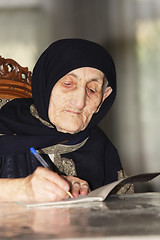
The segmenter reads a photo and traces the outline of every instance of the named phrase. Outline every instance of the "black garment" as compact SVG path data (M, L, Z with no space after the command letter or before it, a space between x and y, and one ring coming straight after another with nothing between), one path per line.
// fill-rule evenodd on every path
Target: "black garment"
M111 182L116 181L118 177L116 173L122 169L120 161L118 155L117 151L115 148L101 130L97 127L92 130L89 138L85 145L79 149L73 152L61 155L69 159L73 159L75 164L78 177L87 181L89 185L92 190ZM0 158L0 178L16 178L25 177L34 172L37 167L41 165L33 155L29 152L25 153L19 154L7 154ZM42 155L43 157L48 163L53 170L53 171L57 171L54 166L48 155Z
M70 144L74 142L81 143L87 136L89 138L86 144L78 150L69 154L75 162L77 170L78 176L90 182L93 186L97 186L96 181L99 186L117 179L117 173L121 168L121 166L117 152L111 143L105 138L101 132L96 126L109 110L114 101L116 94L116 78L115 67L112 58L104 48L97 44L86 40L78 39L63 39L52 44L46 49L37 62L33 71L32 82L32 91L33 99L15 99L4 106L0 111L0 134L5 134L0 137L0 169L1 177L11 177L13 168L13 177L24 177L33 172L39 164L34 162L29 152L30 146L39 149L54 145L58 143L63 142ZM79 67L92 67L101 70L106 76L109 83L113 90L109 97L103 103L98 113L95 113L86 129L76 134L70 134L58 132L55 128L51 128L45 125L38 119L32 116L30 112L30 107L33 102L40 117L52 125L48 117L48 109L50 96L52 89L57 81L67 73ZM98 174L96 178L95 168Z

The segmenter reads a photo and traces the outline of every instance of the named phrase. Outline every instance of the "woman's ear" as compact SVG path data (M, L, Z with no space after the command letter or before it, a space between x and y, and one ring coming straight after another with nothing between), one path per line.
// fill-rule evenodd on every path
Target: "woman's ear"
M107 97L112 93L113 90L110 86L106 88L103 94L102 100L96 111L96 114L98 112L102 104Z
M103 94L102 100L102 104L106 98L112 93L112 89L109 85L105 90Z

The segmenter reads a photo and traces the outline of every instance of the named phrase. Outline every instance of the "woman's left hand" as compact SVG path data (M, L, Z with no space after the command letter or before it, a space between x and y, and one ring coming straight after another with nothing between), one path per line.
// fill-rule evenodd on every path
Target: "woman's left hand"
M70 190L73 196L76 197L79 195L87 195L90 191L89 185L86 181L76 177L72 176L63 176L66 181L70 184L71 190Z

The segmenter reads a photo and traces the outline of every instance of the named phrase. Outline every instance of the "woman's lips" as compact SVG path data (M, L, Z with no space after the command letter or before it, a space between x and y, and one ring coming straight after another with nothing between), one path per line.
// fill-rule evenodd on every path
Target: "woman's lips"
M75 111L71 110L67 110L65 111L71 113L76 114L80 114L80 112Z

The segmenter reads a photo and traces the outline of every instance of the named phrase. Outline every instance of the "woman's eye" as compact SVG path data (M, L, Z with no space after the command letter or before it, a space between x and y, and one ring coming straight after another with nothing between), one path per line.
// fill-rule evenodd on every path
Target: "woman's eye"
M95 94L96 90L95 88L89 88L88 86L88 91L93 94L94 92Z
M71 82L64 82L64 85L67 86L71 86Z
M95 90L94 90L90 88L89 87L89 91L92 93L95 93Z

